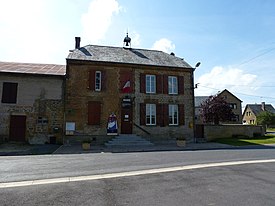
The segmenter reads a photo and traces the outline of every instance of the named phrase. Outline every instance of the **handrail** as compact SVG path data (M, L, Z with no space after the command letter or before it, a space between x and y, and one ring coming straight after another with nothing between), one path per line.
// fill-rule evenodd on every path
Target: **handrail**
M149 135L151 135L151 133L146 130L135 123L133 123L134 125L135 126L144 132Z

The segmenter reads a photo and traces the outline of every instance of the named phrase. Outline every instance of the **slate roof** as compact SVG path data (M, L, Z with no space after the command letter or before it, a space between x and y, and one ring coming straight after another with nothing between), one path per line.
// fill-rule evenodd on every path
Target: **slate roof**
M161 51L151 50L128 48L118 47L102 46L92 45L88 45L71 51L67 58L73 60L82 60L98 62L107 62L116 63L129 64L144 65L172 67L187 68L193 68L181 58L171 55Z
M201 104L209 98L209 96L195 96L195 107L201 107Z
M66 67L65 65L47 64L26 63L10 62L1 62L0 60L0 72L9 73L14 73L31 74L50 75L64 76L66 72Z
M262 107L262 105L260 104L248 104L247 106L246 104L245 112L248 107L249 107L253 113L257 116L259 113L263 112ZM271 113L275 114L275 110L271 104L265 104L265 111L271 112Z

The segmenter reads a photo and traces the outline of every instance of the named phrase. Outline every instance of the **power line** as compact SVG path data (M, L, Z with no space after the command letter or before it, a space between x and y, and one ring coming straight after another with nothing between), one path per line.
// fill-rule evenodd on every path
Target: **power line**
M232 86L245 87L262 87L269 88L267 87L274 88L275 86L275 85L273 86L265 86L251 85L238 85L226 84L226 86Z
M263 52L258 55L247 60L241 63L236 65L236 66L240 66L244 64L248 63L262 56L263 56L272 51L275 50L275 47L268 49L267 51Z
M234 93L246 96L255 97L260 98L275 99L275 97L260 96L247 94L236 92L234 92ZM209 87L201 85L202 84L199 84L200 86L205 88L212 89L220 91L220 89L214 88Z

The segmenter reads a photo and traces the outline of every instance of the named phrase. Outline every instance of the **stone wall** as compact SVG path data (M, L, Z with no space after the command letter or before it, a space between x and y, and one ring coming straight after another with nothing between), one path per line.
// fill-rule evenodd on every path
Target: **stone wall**
M104 65L100 64L96 65L86 62L69 62L67 68L66 90L65 107L65 122L75 122L76 129L74 135L84 136L91 135L104 138L106 131L107 121L110 114L114 113L117 115L120 134L121 116L121 100L127 95L120 92L120 71L132 71L134 82L130 82L133 87L133 92L128 95L133 100L133 133L143 136L149 136L138 127L140 127L147 131L151 133L150 138L160 138L165 139L185 136L189 141L193 141L193 93L192 78L190 70L167 68L144 67L138 66L133 67L125 65ZM185 112L185 125L179 126L168 126L164 127L156 126L140 126L140 104L147 100L152 100L158 103L173 104L184 104ZM140 93L140 73L176 75L184 76L184 83L185 87L184 95L173 95L155 94L149 95ZM93 91L88 88L89 82L89 70L104 70L106 74L106 89L99 92ZM88 101L97 101L102 102L101 109L101 116L100 125L88 125ZM139 126L134 126L135 124Z
M236 125L229 124L225 125L204 125L204 137L209 141L220 138L228 138L236 135L237 136L245 136L252 137L256 134L260 134L263 135L265 134L265 130L262 126L244 125Z
M17 103L15 104L0 103L0 139L7 141L9 140L10 118L11 115L21 115L26 116L26 131L25 140L32 144L38 144L50 142L50 136L55 136L58 142L62 143L63 119L63 97L62 93L63 87L63 78L59 76L28 75L26 74L22 75L18 74L3 74L0 78L0 97L2 97L2 88L3 82L11 82L18 83L17 96Z
M165 140L174 139L180 137L185 137L188 142L192 142L194 137L193 128L193 122L194 118L193 113L193 88L192 83L191 76L190 72L182 70L183 71L175 70L164 70L159 68L152 71L152 69L135 69L135 103L136 107L134 109L134 122L139 125L140 119L140 108L138 105L147 101L151 101L160 104L184 104L185 125L177 126L167 126L163 127L159 126L141 126L144 130L148 131L151 135L146 135L146 133L138 128L139 127L134 127L134 133L142 136L146 136L154 141L161 140ZM139 78L141 73L147 74L179 76L184 76L184 94L182 95L154 94L148 94L140 93L140 82Z

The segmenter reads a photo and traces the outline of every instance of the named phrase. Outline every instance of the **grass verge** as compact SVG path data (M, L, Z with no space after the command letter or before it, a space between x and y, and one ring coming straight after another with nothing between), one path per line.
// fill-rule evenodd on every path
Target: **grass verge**
M250 138L226 138L218 139L214 140L214 142L231 145L236 146L254 145L274 144L275 144L275 135L269 134L266 135L262 137Z
M267 128L267 132L275 132L275 128Z

